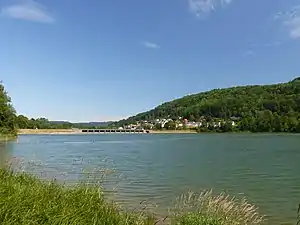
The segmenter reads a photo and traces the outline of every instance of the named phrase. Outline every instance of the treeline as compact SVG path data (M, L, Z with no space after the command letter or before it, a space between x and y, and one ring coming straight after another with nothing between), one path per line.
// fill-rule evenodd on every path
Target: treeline
M169 102L163 104L150 111L142 113L119 122L119 125L133 123L146 120L151 121L158 118L175 118L182 117L192 121L200 121L204 118L205 121L215 121L217 120L230 121L231 117L240 118L235 127L231 127L229 122L220 128L224 131L229 131L236 129L241 131L262 132L299 132L300 116L300 78L296 78L290 82L270 85L255 85L243 86L221 89L217 89L210 91L197 94L191 95ZM201 129L212 130L220 129L209 126Z
M107 128L109 124L109 123L98 123L74 123L59 121L49 121L48 119L44 118L38 118L36 119L32 118L30 119L23 115L18 115L16 118L16 125L18 129L70 129L74 128L83 129L88 129Z
M16 124L18 129L69 129L73 128L73 124L71 123L66 122L64 123L55 123L51 122L47 119L43 118L38 118L36 119L32 118L30 119L23 115L18 115L16 118Z

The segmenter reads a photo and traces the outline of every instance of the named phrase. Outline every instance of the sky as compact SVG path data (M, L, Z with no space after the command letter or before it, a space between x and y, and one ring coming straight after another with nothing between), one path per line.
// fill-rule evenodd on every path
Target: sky
M45 117L51 120L66 120L74 122L118 120L150 109L162 103L185 95L217 88L251 84L269 84L289 81L300 75L300 0L290 0L129 0L125 1L57 0L0 0L0 78L9 94L18 113L31 117Z

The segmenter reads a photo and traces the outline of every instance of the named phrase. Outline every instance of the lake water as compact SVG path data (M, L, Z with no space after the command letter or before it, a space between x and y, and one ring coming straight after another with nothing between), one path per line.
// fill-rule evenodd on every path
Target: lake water
M50 179L54 176L58 179L72 183L85 178L87 172L93 175L94 179L100 179L102 172L98 169L105 169L112 173L106 177L105 187L116 191L114 198L122 204L135 207L143 200L156 204L155 208L148 207L159 214L164 214L167 208L175 205L175 198L181 194L190 191L200 191L204 189L212 189L217 192L225 191L235 196L246 196L250 202L259 206L261 213L268 215L268 224L295 223L297 207L300 202L300 136L296 135L242 134L107 134L94 135L23 135L19 137L18 141L0 145L0 167L7 160L22 161L22 168L43 178Z

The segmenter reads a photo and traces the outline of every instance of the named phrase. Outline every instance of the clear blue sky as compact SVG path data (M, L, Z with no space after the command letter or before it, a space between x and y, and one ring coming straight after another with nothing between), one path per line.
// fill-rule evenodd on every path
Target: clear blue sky
M66 0L0 0L0 77L13 100L17 112L32 117L46 117L53 120L88 121L99 121L123 118L152 108L161 103L187 94L199 92L215 88L249 84L264 84L289 81L300 74L300 5L298 0L153 0L149 1L137 0L82 1Z

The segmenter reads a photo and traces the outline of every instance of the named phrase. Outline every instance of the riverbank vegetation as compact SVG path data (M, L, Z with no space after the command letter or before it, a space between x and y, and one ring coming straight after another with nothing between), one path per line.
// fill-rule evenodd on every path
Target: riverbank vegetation
M106 202L102 190L98 186L89 187L85 185L81 185L71 188L67 188L53 181L49 183L45 183L29 175L23 173L17 174L6 170L0 169L0 225L27 225L31 224L42 225L86 225L93 224L97 225L104 224L124 225L143 224L154 224L154 218L148 217L142 213L139 214L127 213L119 209L116 205Z
M235 131L266 132L287 132L300 133L300 77L289 82L270 85L252 85L218 89L191 95L162 104L154 109L137 115L124 120L119 121L118 126L126 124L134 124L143 121L154 121L158 119L171 119L175 122L179 118L183 118L189 121L198 121L202 124L199 130L203 132L212 131L228 132ZM223 125L217 127L218 122Z
M248 203L244 200L240 201L230 198L225 195L219 195L215 196L210 192L204 192L199 195L191 193L180 198L175 208L171 210L171 214L163 219L157 219L143 211L136 213L132 212L127 212L113 203L109 203L105 198L100 185L95 185L91 186L83 184L68 188L54 181L50 182L44 182L30 175L23 173L15 173L8 170L0 169L0 225L27 225L31 224L44 225L52 225L56 224L65 225L86 225L90 224L99 225L105 224L122 225L153 225L168 221L167 224L180 225L248 225L261 224L263 218L258 213L256 208Z
M244 199L238 200L227 195L222 193L218 195L213 195L211 191L205 191L199 194L191 192L186 195L182 195L179 199L178 204L176 207L180 212L176 215L175 213L175 224L188 225L247 225L262 224L264 220L264 217L259 215L258 210L255 206L250 204Z
M2 83L0 83L0 141L3 140L12 139L10 138L15 138L17 134L17 129L16 122L15 117L16 119L16 112L12 105L11 100L11 99L8 95Z

